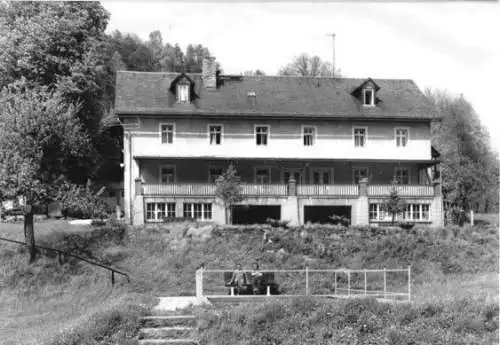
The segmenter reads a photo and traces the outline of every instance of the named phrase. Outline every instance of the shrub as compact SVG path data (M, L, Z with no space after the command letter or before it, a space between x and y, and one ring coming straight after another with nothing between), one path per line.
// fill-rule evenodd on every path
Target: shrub
M278 220L270 218L269 217L266 221L267 224L274 228L288 228L289 222L290 221L284 220Z
M64 217L79 218L99 218L101 219L107 217L110 212L108 205L104 201L100 199L93 193L91 191L89 187L79 187L74 185L66 184L62 189L57 199L61 202L61 211Z
M351 220L347 217L342 215L333 215L329 217L334 225L339 225L347 227L349 225L350 221Z
M397 225L399 225L399 227L405 230L411 230L415 225L414 223L410 222L401 222Z
M97 226L102 226L106 225L106 221L102 219L94 219L92 220L90 225L92 226L99 227Z

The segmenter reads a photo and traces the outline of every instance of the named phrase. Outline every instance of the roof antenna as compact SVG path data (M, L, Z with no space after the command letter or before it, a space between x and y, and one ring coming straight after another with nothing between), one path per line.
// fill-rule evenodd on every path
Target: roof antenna
M330 33L332 34L327 34L327 36L331 36L332 38L333 45L332 66L332 77L335 76L335 35L336 37L335 33Z

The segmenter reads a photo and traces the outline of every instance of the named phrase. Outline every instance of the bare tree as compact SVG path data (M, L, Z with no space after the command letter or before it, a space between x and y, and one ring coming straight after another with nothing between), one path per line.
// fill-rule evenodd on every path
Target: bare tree
M333 73L332 63L325 61L321 60L321 58L315 55L311 57L308 53L303 53L298 56L296 56L292 62L280 68L278 72L279 75L290 76L309 76L313 77L320 76L340 76L340 70L338 69Z

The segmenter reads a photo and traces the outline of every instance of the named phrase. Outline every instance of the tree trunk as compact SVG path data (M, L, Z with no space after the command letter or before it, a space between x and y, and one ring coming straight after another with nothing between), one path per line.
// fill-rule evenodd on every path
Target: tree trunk
M25 241L28 245L29 259L29 263L34 263L36 256L36 252L34 232L33 210L31 204L27 203L25 207L24 218L24 229Z

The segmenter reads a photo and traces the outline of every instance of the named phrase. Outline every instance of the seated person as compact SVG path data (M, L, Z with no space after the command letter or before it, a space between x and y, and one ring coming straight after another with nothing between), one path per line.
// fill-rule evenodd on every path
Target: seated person
M236 268L233 272L232 276L229 282L230 285L235 285L236 287L236 293L238 294L242 291L244 286L248 284L246 276L243 270L242 269L241 264L237 264Z
M260 291L261 283L262 285L263 276L262 272L259 272L259 267L258 263L253 263L252 265L251 280L252 278L253 292L254 294L258 294Z

